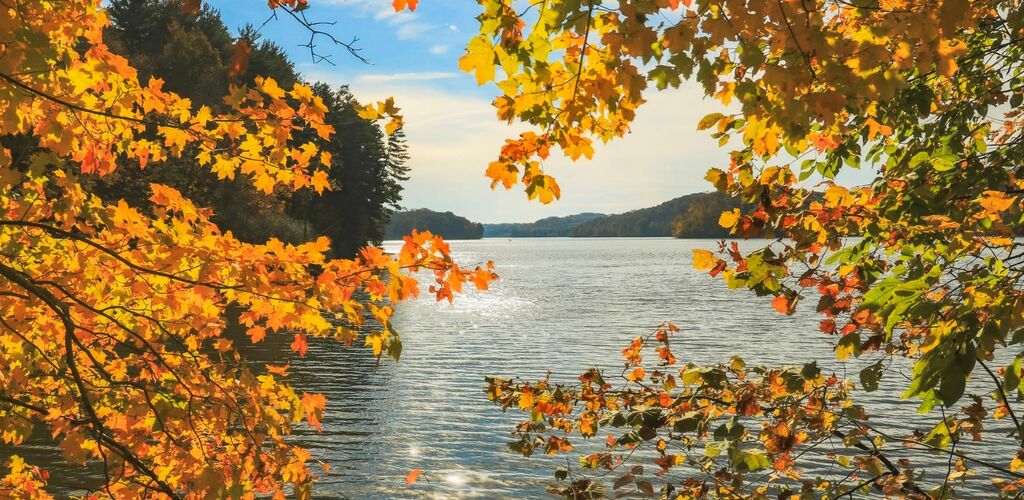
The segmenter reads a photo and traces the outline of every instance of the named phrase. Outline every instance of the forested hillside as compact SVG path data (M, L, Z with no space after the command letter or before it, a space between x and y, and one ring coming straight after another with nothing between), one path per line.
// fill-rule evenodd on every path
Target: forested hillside
M606 217L606 214L592 213L582 213L561 217L548 217L529 223L484 224L484 237L563 237L568 236L572 228L589 221Z
M308 189L293 192L281 189L265 195L247 178L217 169L218 159L188 154L161 163L160 168L146 169L143 161L122 160L125 165L104 177L89 177L87 187L106 201L124 199L134 207L148 204L150 182L173 186L201 206L214 209L214 221L244 241L261 242L273 236L288 242L299 242L320 234L329 236L336 255L351 255L365 243L381 241L383 228L400 199L400 181L405 180L407 155L401 131L386 139L377 124L357 116L354 108L359 105L346 87L332 88L325 84L313 84L314 93L324 101L328 110L326 122L337 131L328 141L316 137L312 131L300 131L302 141L316 141L320 150L329 154L329 183L332 189L320 195ZM126 58L138 71L141 82L158 79L164 90L175 92L216 114L228 109L224 99L233 85L252 84L257 75L273 78L281 88L288 88L301 79L280 47L263 39L251 26L243 27L237 39L250 49L244 65L235 60L236 40L215 11L205 6L197 15L185 13L179 4L147 0L113 0L108 7L112 25L103 34L113 50Z
M674 236L679 217L683 216L683 231L679 237L719 237L727 233L720 231L711 231L707 229L717 224L719 213L710 214L710 205L721 204L716 200L720 196L712 193L696 193L679 197L665 202L653 207L635 210L620 214L611 215L581 224L571 230L569 234L575 237L655 237ZM688 212L692 206L696 206L692 212ZM699 216L699 220L689 220Z
M446 239L480 239L484 233L484 225L474 222L450 212L438 212L427 209L417 209L413 210L394 213L384 233L384 239L400 239L415 229L419 231L429 231Z
M719 192L712 192L703 195L691 201L685 209L674 218L672 235L677 238L727 238L730 232L718 223L722 213L741 207L741 203L734 198Z

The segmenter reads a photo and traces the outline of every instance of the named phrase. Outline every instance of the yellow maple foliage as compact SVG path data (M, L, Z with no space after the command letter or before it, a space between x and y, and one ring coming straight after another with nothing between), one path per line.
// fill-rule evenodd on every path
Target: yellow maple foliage
M315 144L299 140L298 130L307 129L326 139L334 132L325 122L325 103L303 84L283 89L273 78L257 78L253 86L232 86L225 100L230 110L220 115L164 89L160 80L139 81L137 72L103 43L108 18L100 0L72 0L57 2L29 1L0 8L0 131L32 142L25 155L0 147L0 438L6 444L20 445L37 426L54 436L70 462L100 461L105 468L103 494L118 497L210 498L261 495L283 497L286 491L308 498L313 475L308 468L309 453L286 438L302 420L319 429L326 401L320 394L298 394L287 384L285 367L247 365L224 333L229 309L235 310L252 343L271 335L291 335L293 350L304 355L311 338L332 338L350 345L361 330L379 341L374 353L398 358L402 344L390 324L394 302L418 296L417 270L433 271L437 299L448 298L468 280L483 289L495 276L490 268L462 269L452 259L447 244L431 233L412 233L394 256L369 247L352 259L328 259L329 241L324 237L296 246L272 239L262 244L244 243L211 222L211 212L192 203L172 187L152 184L149 210L103 201L82 188L83 176L111 174L126 159L137 159L140 168L159 168L163 160L189 154L221 178L246 177L262 190L330 189L327 174L313 161L321 156ZM0 483L0 496L44 497L45 473L13 456ZM230 66L237 72L245 66L249 46L240 42ZM304 1L271 1L270 9L302 9ZM397 117L393 104L383 112Z

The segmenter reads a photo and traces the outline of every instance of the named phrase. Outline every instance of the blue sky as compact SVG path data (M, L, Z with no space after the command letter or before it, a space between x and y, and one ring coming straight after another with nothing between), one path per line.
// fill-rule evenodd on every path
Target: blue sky
M521 188L491 190L483 172L505 139L518 134L522 127L498 122L490 105L497 89L491 85L479 87L471 76L460 72L456 66L468 39L476 33L479 7L470 0L421 0L416 12L394 13L390 0L311 0L308 19L337 23L321 27L343 41L359 38L356 44L371 64L361 63L341 47L332 47L323 39L317 50L330 56L335 65L312 62L308 49L300 46L310 38L295 21L285 16L269 22L261 33L284 48L307 80L350 85L356 97L365 102L394 96L405 117L413 171L403 194L403 207L451 211L479 222L527 222L549 216L585 212L615 213L654 205L681 195L711 189L703 177L708 167L728 165L727 151L694 126L704 114L721 110L720 104L704 98L697 86L685 83L680 89L649 95L649 103L640 109L631 136L596 148L594 160L573 162L554 154L545 166L561 185L563 198L548 205L528 201ZM261 25L270 12L259 0L234 1L213 3L233 30L247 23Z

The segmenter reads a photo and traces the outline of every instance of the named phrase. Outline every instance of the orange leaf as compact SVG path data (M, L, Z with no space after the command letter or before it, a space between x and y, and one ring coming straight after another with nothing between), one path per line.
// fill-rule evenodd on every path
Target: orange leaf
M308 349L308 345L306 335L301 333L295 335L294 339L290 346L293 351L298 353L302 356L304 356Z
M322 428L320 424L324 409L326 405L326 398L321 394L315 394L303 393L301 400L302 405L306 415L307 422L321 432Z
M275 374L281 376L286 376L287 372L290 367L290 364L281 365L277 365L267 364L266 368L269 373Z
M407 8L411 11L415 11L419 0L393 0L393 6L396 12L401 12Z
M987 190L979 200L979 204L989 213L994 214L1004 211L1010 208L1016 200L1016 198L1012 196L1008 196L1005 192L991 190Z
M790 315L794 312L795 304L795 300L792 300L786 293L775 297L772 302L772 307L778 312L782 314Z
M406 479L406 485L410 485L414 484L417 480L419 476L423 471L419 469L413 469L407 474Z

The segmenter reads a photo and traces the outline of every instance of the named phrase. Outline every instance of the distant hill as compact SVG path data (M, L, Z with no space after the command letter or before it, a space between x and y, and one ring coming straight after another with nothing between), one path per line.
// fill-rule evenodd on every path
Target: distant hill
M485 227L481 224L456 215L451 212L438 212L427 209L417 209L409 211L397 212L392 215L390 221L385 230L384 239L400 239L411 232L414 228L420 231L429 231L446 239L478 239L482 237Z
M529 223L484 224L484 230L483 237L487 238L498 237L564 237L569 235L571 229L587 222L608 216L598 213L582 213L561 217L548 217Z
M736 208L742 208L738 200L719 192L711 192L691 201L686 208L673 219L673 235L677 238L726 238L730 236L728 230L722 227L718 222L722 212L730 211Z
M659 237L674 236L684 238L719 238L727 236L728 232L718 225L718 219L722 211L739 205L729 198L719 193L696 193L683 196L667 201L656 206L608 216L583 223L570 230L569 236L580 237Z

